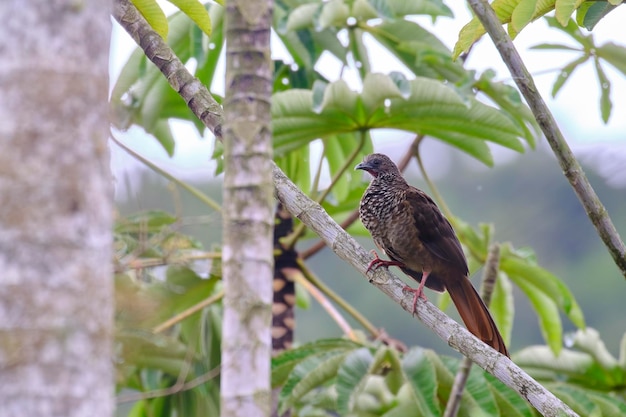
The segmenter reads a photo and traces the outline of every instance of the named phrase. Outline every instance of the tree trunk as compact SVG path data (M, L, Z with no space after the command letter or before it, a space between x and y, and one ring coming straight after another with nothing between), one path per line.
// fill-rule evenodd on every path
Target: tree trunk
M4 58L0 70L0 193L2 200L0 207L0 413L4 416L112 416L114 409L113 365L112 350L113 300L111 258L112 198L107 145L108 49L110 38L110 8L107 1L84 1L60 0L46 3L2 0L0 6L0 55Z
M223 273L225 289L222 338L221 399L221 416L269 416L271 399L270 384L272 277L273 273L273 191L271 154L270 101L272 89L272 69L270 53L270 28L272 12L272 0L232 0L227 2L225 22L226 38L226 95L224 103L224 129L225 165L223 215L224 231L223 254Z

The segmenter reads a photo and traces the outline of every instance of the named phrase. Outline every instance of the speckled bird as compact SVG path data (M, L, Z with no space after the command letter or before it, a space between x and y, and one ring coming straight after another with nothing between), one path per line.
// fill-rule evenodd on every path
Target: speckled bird
M501 336L487 308L469 280L467 262L460 243L451 225L431 198L424 192L408 184L395 164L385 155L376 153L367 156L356 168L367 171L373 178L362 198L359 210L361 221L370 233L376 245L384 251L391 261L382 260L377 256L369 264L368 271L380 267L398 266L404 273L419 282L418 288L414 289L408 286L404 289L414 293L413 310L414 312L418 298L426 299L423 290L424 286L439 292L447 290L461 317L470 332L502 354L509 356Z

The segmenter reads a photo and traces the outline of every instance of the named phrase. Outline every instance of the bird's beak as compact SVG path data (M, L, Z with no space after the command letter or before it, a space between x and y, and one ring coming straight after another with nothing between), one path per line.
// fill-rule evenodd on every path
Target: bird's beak
M355 170L364 170L368 171L372 167L366 162L362 162L355 166Z

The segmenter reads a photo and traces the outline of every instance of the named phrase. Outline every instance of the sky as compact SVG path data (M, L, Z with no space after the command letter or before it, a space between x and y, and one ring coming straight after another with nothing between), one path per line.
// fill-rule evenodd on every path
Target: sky
M564 34L548 27L544 20L540 19L526 27L514 41L516 46L570 145L583 161L591 164L615 186L626 186L626 176L623 167L626 163L626 77L606 64L604 68L612 84L613 111L608 124L602 123L599 107L600 92L593 65L589 62L577 69L555 99L549 95L560 68L578 56L574 52L530 51L531 46L544 42L576 45ZM193 126L184 122L172 122L172 128L177 139L175 157L170 159L157 142L136 127L120 135L126 144L182 179L212 176L213 168L209 160L213 144L212 135L207 132L202 140ZM446 1L453 10L456 18L439 18L434 24L429 17L418 18L418 22L439 37L451 50L462 26L469 21L471 15L464 2ZM509 73L489 38L485 35L473 49L466 63L467 67L481 72L489 68L495 69L498 80L510 81ZM620 7L602 20L592 32L597 46L610 41L626 46L626 39L614 35L621 34L626 15L626 7ZM114 22L110 63L111 84L113 85L121 69L135 46L134 41ZM374 42L370 42L373 71L380 72L403 71L402 65ZM118 179L124 176L134 177L140 165L113 145L112 168ZM317 64L317 69L331 79L337 79L342 65L329 54ZM393 155L393 147L407 140L408 136L396 135L396 140L385 139L385 145L378 139L374 146ZM272 58L288 59L288 53L275 36L272 43ZM496 163L505 162L515 156L511 151L494 148ZM344 78L353 88L358 89L358 76L344 71ZM176 9L169 2L159 1L168 14ZM438 163L440 174L447 169L445 163ZM223 69L215 75L223 78ZM434 149L445 145L433 143Z

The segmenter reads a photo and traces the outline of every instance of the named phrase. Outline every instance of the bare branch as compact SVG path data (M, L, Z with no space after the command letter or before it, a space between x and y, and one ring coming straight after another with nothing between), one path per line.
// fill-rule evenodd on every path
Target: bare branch
M516 49L511 39L505 31L487 0L467 0L488 33L508 68L514 80L528 104L561 166L562 171L569 181L590 219L619 269L626 279L626 248L607 211L596 194L584 173L582 168L574 156L548 107L542 98L530 74Z

